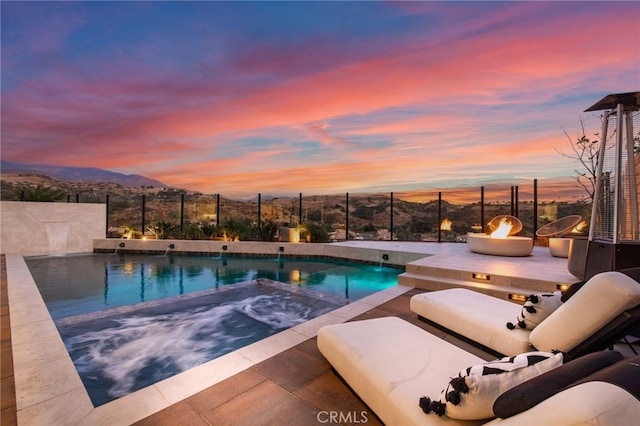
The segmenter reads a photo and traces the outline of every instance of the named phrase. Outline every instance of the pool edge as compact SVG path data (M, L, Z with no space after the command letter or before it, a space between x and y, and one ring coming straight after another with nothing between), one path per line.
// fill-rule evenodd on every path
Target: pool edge
M276 334L121 398L98 407L93 406L31 275L22 256L6 254L7 279L12 337L16 343L12 347L14 359L18 424L84 424L99 425L128 424L138 421L193 395L283 351L316 336L318 329L322 326L346 321L408 291L412 287L398 284L289 329ZM53 328L57 337L50 334Z

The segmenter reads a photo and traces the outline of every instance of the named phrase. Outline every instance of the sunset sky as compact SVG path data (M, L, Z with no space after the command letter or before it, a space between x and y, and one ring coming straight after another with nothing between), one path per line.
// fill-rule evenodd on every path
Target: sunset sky
M601 130L599 114L582 112L607 94L640 90L640 2L56 2L2 2L1 154L4 161L97 168L150 177L172 186L238 198L257 195L324 194L474 188L494 182L516 185L537 178L542 188L575 187L571 178L579 165L553 149L571 150L565 131L575 139L584 120L588 137Z

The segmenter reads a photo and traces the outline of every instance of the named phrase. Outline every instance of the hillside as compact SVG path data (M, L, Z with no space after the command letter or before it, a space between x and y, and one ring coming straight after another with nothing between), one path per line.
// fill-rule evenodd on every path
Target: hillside
M40 185L66 194L59 201L104 203L109 194L110 226L131 226L140 230L142 221L142 196L145 196L145 221L146 225L157 221L179 223L181 204L184 198L184 223L217 223L217 195L165 188L129 187L110 182L89 183L85 182L68 182L41 175L22 173L7 173L3 171L1 183L1 200L19 200L19 189L25 186L33 187ZM390 228L391 214L389 194L351 194L349 200L349 229L365 234L374 239L378 230ZM405 229L407 234L420 234L437 229L437 202L417 203L394 199L394 229ZM302 222L311 221L324 224L333 229L346 228L346 202L344 194L303 197ZM261 200L262 221L272 220L282 224L298 224L300 210L298 197L280 197ZM244 221L257 222L258 201L239 201L220 197L220 225L232 221ZM476 220L469 207L454 206L444 202L443 206L444 214L455 220L454 225L461 232L466 232Z

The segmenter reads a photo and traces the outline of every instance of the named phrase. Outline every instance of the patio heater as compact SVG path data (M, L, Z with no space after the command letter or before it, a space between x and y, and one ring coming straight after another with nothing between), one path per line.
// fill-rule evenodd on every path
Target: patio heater
M640 199L640 92L607 95L584 112L603 110L601 141L597 164L597 173L596 190L594 195L585 269L585 280L600 272L640 266L640 222L639 217Z

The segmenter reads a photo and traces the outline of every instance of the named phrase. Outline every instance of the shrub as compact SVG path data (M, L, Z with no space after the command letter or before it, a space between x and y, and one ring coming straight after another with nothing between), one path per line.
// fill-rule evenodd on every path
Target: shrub
M200 240L204 238L205 234L202 229L198 226L194 224L188 223L183 229L182 234L182 238L190 240Z
M265 221L262 221L260 225L254 225L254 231L257 236L259 240L267 242L273 242L277 233L278 229L278 224L274 221L269 220Z
M128 239L140 239L142 236L142 232L129 225L125 225L127 226L124 226L124 231L121 236L121 238Z
M52 202L60 200L64 197L64 193L51 187L46 187L41 183L34 187L25 185L16 190L16 197L21 201L44 202Z
M226 236L228 241L243 240L248 239L251 235L251 224L247 221L240 221L233 219L229 219L222 227Z
M301 238L306 238L309 242L314 243L325 243L329 241L329 233L321 224L313 222L307 222L301 226Z
M158 221L151 224L147 227L147 230L154 235L156 239L165 239L177 228L174 224L167 222L162 221Z

